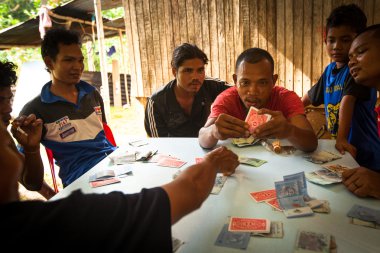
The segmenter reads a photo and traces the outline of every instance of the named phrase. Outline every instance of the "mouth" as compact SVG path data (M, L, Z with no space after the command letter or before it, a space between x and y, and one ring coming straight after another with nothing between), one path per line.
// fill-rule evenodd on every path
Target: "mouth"
M252 106L253 106L257 108L260 104L260 100L256 99L246 99L245 101L246 105L248 108Z
M350 74L353 75L351 76L355 78L357 76L360 69L357 67L352 68L350 70Z

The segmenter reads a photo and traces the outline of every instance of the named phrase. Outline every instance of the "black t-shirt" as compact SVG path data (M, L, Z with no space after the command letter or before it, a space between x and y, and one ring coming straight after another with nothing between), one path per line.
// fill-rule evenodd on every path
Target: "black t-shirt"
M75 191L68 198L50 202L32 201L16 202L0 205L0 221L2 233L0 241L2 249L7 248L11 251L40 252L159 252L172 252L170 205L167 193L160 187L151 189L143 189L140 193L126 195L120 192L114 192L107 194L92 194L84 195L79 191Z

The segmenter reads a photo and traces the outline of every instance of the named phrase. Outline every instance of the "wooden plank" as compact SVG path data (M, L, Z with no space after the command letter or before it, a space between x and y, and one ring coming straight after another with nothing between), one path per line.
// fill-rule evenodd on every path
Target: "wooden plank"
M216 5L215 0L209 0L209 9L210 39L210 47L211 55L210 59L211 65L211 75L214 77L219 77L219 61L218 40L218 31L216 9Z
M285 60L285 87L290 90L293 90L293 37L293 1L291 0L286 0L285 3L285 21L286 19L285 28L285 33L286 37L285 46L285 55L286 59Z
M303 29L303 54L302 85L303 91L302 95L306 94L307 92L311 87L312 86L311 81L311 70L312 50L313 50L311 46L312 28L312 0L304 0L303 7L303 24L304 22Z
M240 3L240 28L242 28L241 33L242 31L243 45L243 50L244 50L250 47L250 24L249 26L250 18L249 7L248 0L241 0Z
M380 0L375 0L375 5L374 12L375 14L373 23L374 21L374 24L379 24L380 22Z
M240 1L238 0L233 0L233 16L234 22L233 20L234 38L234 43L235 59L242 53L243 49L243 44L242 29L240 25L240 21L241 17L240 12L240 4L239 6Z
M172 78L171 63L172 53L174 49L174 39L172 19L171 5L170 0L164 0L164 14L166 18L164 23L165 27L165 31L162 36L166 41L166 47L164 50L163 55L167 55L163 57L165 61L166 58L166 63L162 64L165 71L166 68L166 74L164 70L163 82L165 83L169 82Z
M267 47L268 51L272 56L275 61L277 57L276 46L276 37L277 33L276 28L276 0L267 0L267 42L268 46ZM277 65L277 62L275 62L275 65Z
M293 61L293 74L294 72L293 90L301 97L303 92L302 85L302 80L303 58L303 28L304 30L303 23L303 0L294 0L294 10L293 14L294 26L293 25L294 33L294 37L293 48L294 52Z
M187 42L188 42L188 32L187 21L186 4L186 0L178 0L179 13L179 17L180 31L179 29L180 35L180 44Z
M202 47L203 51L207 56L209 60L211 59L210 40L209 20L208 1L206 0L201 0L201 12L202 20L201 24L202 30ZM207 75L211 76L212 70L211 72L212 63L210 60L209 63L206 67L206 75Z
M194 42L198 47L202 49L202 25L201 6L201 1L199 0L193 0L193 5L194 19L193 23L194 29Z
M232 84L233 82L232 76L234 72L235 59L234 50L234 44L233 23L233 9L232 2L229 0L224 0L225 8L225 23L226 45L226 81Z
M249 34L248 32L249 38L249 45L245 45L244 48L259 47L259 36L258 31L259 33L258 22L258 4L257 0L253 0L249 1L249 17L248 15L249 21Z
M313 4L313 25L312 36L313 34L312 45L313 50L312 53L312 82L315 83L317 82L323 71L324 66L322 64L322 46L324 42L323 39L323 32L322 9L322 2L318 1L314 1Z
M374 13L375 1L373 0L366 0L365 2L364 0L364 5L363 9L366 15L367 19L367 25L371 25L374 24Z
M216 77L226 80L227 76L226 75L227 71L226 66L226 52L225 43L226 39L225 34L224 10L224 4L222 0L218 0L220 1L216 1L217 26L218 34L218 39L219 65L219 75Z
M323 8L322 18L323 28L322 41L323 39L322 46L322 60L323 70L331 61L331 60L327 52L326 43L325 44L326 30L326 21L330 14L332 10L332 1L330 0L323 0ZM312 83L312 84L313 85L315 82Z
M119 65L117 60L113 59L115 60L112 60L112 81L113 99L113 105L116 107L122 107L121 92Z
M259 0L257 5L257 9L258 25L257 23L258 29L258 40L259 42L258 47L267 50L268 46L267 45L267 24L266 20L267 12L266 4L266 0Z
M277 85L284 87L285 87L285 82L286 78L285 71L286 62L285 61L285 28L285 5L284 1L278 1L276 7L276 25L277 35L276 39L277 51L276 56L277 54L277 64L275 67L277 66L277 70L278 78Z
M187 42L188 42L192 44L195 44L195 34L194 19L193 0L187 0L185 1L186 5L186 10L187 28L188 33Z
M174 38L173 44L174 42L174 48L180 45L181 41L180 28L180 26L179 7L178 0L171 0L171 9L172 17L173 35L172 35Z
M152 93L153 92L157 82L156 79L155 62L154 57L155 59L154 51L153 42L154 44L153 37L152 24L151 17L150 12L151 14L149 0L143 0L143 19L145 31L146 47L147 57L148 77L149 82L144 82L144 90L148 91L148 93Z
M130 0L130 8L132 24L132 30L135 37L136 34L139 38L135 39L134 47L136 67L137 82L138 86L137 93L136 95L139 97L149 96L151 94L148 92L146 93L144 89L143 80L147 81L147 73L146 68L141 66L146 66L147 62L146 61L145 38L145 31L143 26L143 22L141 21L142 17L142 5L141 1Z
M166 48L165 40L161 41L160 35L163 35L163 29L161 19L163 19L159 17L163 14L162 1L160 0L150 0L149 3L150 8L151 24L152 28L153 50L154 51L153 58L154 66L156 77L156 81L152 85L152 90L156 90L163 85L163 65L164 59L162 53L163 48ZM158 3L159 2L162 4L158 5Z

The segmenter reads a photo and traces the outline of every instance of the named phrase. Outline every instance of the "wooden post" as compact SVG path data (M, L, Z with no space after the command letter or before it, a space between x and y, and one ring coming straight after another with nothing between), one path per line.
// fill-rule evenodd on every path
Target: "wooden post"
M108 117L110 114L110 107L109 90L107 74L106 57L106 55L104 43L104 38L103 23L101 11L101 1L99 0L94 0L94 6L96 19L99 48L100 66L101 72L101 76L102 84L100 90L101 95L103 99L104 105L105 115L110 121L110 117Z
M113 95L114 107L122 107L121 91L120 78L119 65L117 60L115 59L113 60L112 61L112 72L113 90Z
M93 54L94 54L93 49L94 51L93 44L92 46L93 41L88 41L84 44L86 45L87 57L88 70L91 71L95 71L94 59Z
M126 55L124 50L122 34L121 30L119 30L120 48L121 48L122 60L122 69L121 67L123 74L124 78L124 82L126 97L127 106L130 106L129 93L128 89L127 74L127 68L126 59L125 61ZM116 104L115 105L116 107Z

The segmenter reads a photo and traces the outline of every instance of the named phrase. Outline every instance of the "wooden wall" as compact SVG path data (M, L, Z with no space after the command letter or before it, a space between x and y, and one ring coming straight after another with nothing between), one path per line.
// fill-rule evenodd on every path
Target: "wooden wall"
M368 19L368 25L380 22L380 0L356 0L352 1L340 0L124 0L125 18L130 71L132 78L132 96L141 97L146 97L173 78L170 67L171 55L174 48L182 43L187 42L196 44L207 54L210 60L206 71L208 76L217 77L231 82L236 58L245 49L252 47L258 47L268 50L276 61L275 70L279 75L278 84L296 92L301 96L317 81L324 68L330 61L323 42L323 28L327 17L332 9L342 4L355 3L364 10Z

